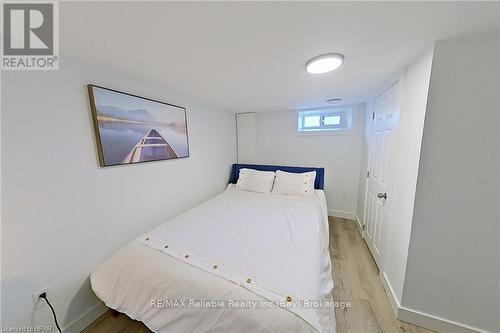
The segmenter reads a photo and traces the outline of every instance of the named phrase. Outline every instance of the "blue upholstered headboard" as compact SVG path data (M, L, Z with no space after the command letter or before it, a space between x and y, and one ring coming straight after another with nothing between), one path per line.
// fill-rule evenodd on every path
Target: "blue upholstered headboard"
M301 173L305 172L316 171L315 188L316 189L324 190L324 168L308 167L276 166L278 165L265 165L243 164L233 164L229 181L229 183L236 183L238 179L239 175L239 170L243 168L253 169L261 171L275 171L279 170L292 173Z

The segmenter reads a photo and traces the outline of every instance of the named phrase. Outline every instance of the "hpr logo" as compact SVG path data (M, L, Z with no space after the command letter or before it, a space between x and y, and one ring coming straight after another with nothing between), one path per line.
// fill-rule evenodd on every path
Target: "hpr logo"
M25 55L36 55L45 56L54 54L54 19L53 4L49 3L13 3L9 4L4 4L3 13L4 29L5 35L3 48L5 56L10 55L14 56Z

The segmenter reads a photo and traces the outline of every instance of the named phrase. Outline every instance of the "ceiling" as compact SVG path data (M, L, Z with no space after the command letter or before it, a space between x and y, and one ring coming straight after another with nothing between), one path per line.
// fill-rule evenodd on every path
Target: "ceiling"
M436 41L471 32L498 29L500 24L500 2L244 2L60 2L60 51L62 55L70 55L167 88L217 108L234 112L251 111L270 111L324 106L329 98L342 98L344 103L361 102L373 94L402 68ZM345 64L335 72L317 75L308 74L304 68L305 62L313 56L336 51L345 55Z

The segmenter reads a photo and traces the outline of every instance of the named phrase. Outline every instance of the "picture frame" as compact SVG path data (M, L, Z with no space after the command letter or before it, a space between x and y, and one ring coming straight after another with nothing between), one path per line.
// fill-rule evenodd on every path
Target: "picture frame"
M92 84L87 85L100 166L104 167L185 158L189 157L189 142L187 124L187 111L184 107Z

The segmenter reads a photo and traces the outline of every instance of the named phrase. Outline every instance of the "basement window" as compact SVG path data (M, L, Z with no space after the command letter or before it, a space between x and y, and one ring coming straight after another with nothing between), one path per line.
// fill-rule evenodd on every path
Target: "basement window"
M301 111L297 112L297 131L299 134L323 132L325 134L335 132L340 132L352 129L352 108L344 108L342 109L331 109L315 110Z

